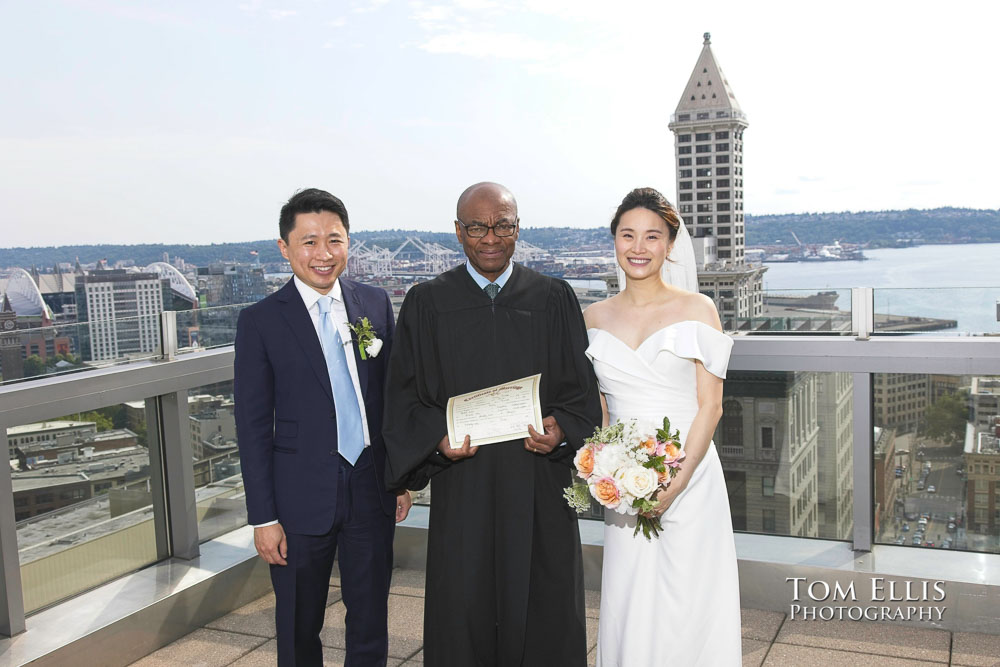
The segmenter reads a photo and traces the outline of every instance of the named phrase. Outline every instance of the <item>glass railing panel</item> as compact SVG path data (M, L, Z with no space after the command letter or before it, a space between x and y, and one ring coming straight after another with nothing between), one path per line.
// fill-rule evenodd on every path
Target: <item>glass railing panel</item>
M762 295L737 298L731 291L719 290L711 294L720 305L720 316L727 330L764 334L789 334L798 333L840 335L852 334L852 291L848 288L835 289L797 289L765 290Z
M204 349L216 348L235 344L236 326L240 311L250 304L238 304L176 312L177 337L179 353Z
M210 540L247 524L247 515L235 424L232 381L194 388L188 390L188 413L190 442L194 459L194 481L199 537L200 542Z
M150 461L146 437L145 400L139 400L84 413L55 416L47 421L15 426L7 430L19 555L25 610L29 613L157 561L158 557L150 478Z
M873 379L874 431L874 514L876 542L918 547L1000 553L1000 376L979 376L920 374L875 374Z
M747 532L840 540L850 540L853 526L853 377L851 373L810 372L731 371L724 385L723 415L713 439L721 460L728 490L734 530Z
M8 361L8 367L3 369L2 382L7 383L33 378L72 373L153 358L159 355L160 343L160 326L159 315L109 319L22 329L17 330L24 357L19 364Z
M874 288L874 332L881 334L928 334L940 336L1000 334L1000 287L931 287L927 288Z
M842 540L850 540L853 526L853 431L853 376L849 373L731 371L724 387L723 414L713 440L721 461L728 491L733 526L736 531ZM594 501L581 518L602 519L604 509Z

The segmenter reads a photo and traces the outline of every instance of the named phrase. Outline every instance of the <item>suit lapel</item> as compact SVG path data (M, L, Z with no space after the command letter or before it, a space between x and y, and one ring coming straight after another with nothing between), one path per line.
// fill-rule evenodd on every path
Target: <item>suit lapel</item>
M316 376L331 402L333 401L332 387L326 362L315 327L302 299L291 279L279 292L278 299L282 305L281 312L295 336Z
M364 316L363 307L354 282L340 279L341 288L349 324L355 324ZM362 397L367 401L368 376L369 364L361 359L359 347L353 339L350 346L354 353Z

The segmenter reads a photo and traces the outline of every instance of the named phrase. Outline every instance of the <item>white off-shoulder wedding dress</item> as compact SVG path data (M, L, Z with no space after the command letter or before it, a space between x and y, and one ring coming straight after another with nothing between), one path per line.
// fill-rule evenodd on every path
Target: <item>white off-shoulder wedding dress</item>
M597 664L602 667L641 667L666 665L689 666L741 665L741 628L737 566L728 496L720 461L713 443L685 488L663 515L661 536L648 540L641 535L633 536L635 518L606 510L603 569ZM732 346L732 339L700 321L681 321L655 332L634 350L604 329L589 329L589 355L608 405L611 423L633 419L655 426L666 415L684 440L697 411L696 359L711 373L724 379Z

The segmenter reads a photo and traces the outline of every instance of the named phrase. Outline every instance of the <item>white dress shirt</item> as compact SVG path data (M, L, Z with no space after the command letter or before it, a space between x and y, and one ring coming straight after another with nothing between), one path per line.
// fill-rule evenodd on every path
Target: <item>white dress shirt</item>
M354 349L355 344L352 340L353 335L348 326L348 318L339 278L335 282L330 292L326 295L320 294L295 276L293 281L306 307L314 328L322 346L322 340L319 336L319 323L320 314L318 306L319 299L324 296L329 296L333 299L330 313L343 341L347 342L345 349L345 355L351 379L358 401L360 409L364 440L364 446L369 447L371 443L365 405L361 391ZM266 523L253 525L254 528L273 525L280 522L275 520Z
M364 400L362 395L354 350L356 343L352 342L353 334L348 325L348 317L339 278L335 281L331 291L326 295L320 294L295 276L293 280L306 307L317 335L319 337L320 314L318 306L319 299L324 296L329 296L333 298L330 314L333 318L342 340L346 342L345 353L350 376L357 398L360 409L364 438L364 446L367 447L371 444Z

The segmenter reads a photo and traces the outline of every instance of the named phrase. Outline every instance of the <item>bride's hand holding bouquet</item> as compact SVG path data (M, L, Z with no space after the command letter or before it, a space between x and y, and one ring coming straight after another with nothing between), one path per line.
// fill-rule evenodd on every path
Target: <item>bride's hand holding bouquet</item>
M684 457L677 429L671 432L669 418L664 418L662 427L651 433L642 432L634 421L617 423L606 428L598 428L577 453L574 462L579 480L565 490L564 494L570 506L580 512L589 509L591 497L606 508L624 514L638 516L634 535L641 530L647 539L658 534L661 529L660 515L670 503L657 502L658 495L671 488L674 476L678 474ZM670 500L677 495L670 493Z

